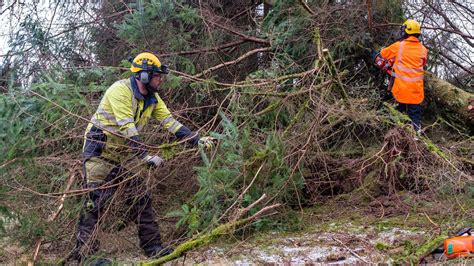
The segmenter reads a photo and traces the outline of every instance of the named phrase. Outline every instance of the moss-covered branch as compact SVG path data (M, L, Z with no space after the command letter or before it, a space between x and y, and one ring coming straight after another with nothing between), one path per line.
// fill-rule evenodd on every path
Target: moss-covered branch
M325 49L321 52L323 52L323 56L329 67L330 73L332 77L336 82L336 86L343 99L344 103L346 107L350 108L350 104L348 100L348 95L340 78L340 75L337 70L336 66L332 57L328 49Z
M220 225L214 229L207 233L201 234L181 244L170 254L166 256L159 258L155 260L144 261L138 264L143 266L160 265L164 263L180 257L186 252L196 248L203 245L208 244L218 238L224 235L233 233L238 227L245 225L259 218L263 214L271 210L280 206L280 204L275 204L263 208L255 214L250 217L243 219L226 223Z

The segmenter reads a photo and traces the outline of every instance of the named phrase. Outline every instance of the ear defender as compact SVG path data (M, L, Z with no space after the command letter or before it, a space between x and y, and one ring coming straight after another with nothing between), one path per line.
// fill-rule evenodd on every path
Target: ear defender
M137 59L134 61L132 57L128 58L131 63L130 70L134 73L134 77L147 86L149 84L152 78L154 73L169 74L168 65L162 65L158 67L156 62L160 62L153 54L151 59L147 58ZM141 64L137 63L141 61ZM147 54L146 52L142 54ZM137 56L138 57L141 55ZM145 55L148 56L150 55Z
M145 84L146 86L150 81L150 77L147 71L140 71L138 75L138 77L141 83Z
M405 39L408 36L406 30L407 26L406 25L402 25L400 28L399 38L401 39Z

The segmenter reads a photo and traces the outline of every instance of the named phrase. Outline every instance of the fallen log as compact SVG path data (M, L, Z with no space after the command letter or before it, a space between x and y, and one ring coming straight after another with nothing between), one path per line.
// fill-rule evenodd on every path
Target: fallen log
M428 97L432 98L437 104L445 109L458 115L460 119L464 121L468 124L474 124L474 94L463 90L455 86L448 82L438 78L434 74L429 72L425 72L425 91Z

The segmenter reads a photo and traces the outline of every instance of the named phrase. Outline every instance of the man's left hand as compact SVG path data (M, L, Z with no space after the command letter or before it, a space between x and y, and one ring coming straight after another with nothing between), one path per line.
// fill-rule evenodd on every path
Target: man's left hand
M162 167L164 164L164 160L160 157L156 155L152 156L148 155L143 158L143 159L149 166L156 167Z
M199 149L200 148L204 148L208 150L210 150L214 147L216 142L217 142L217 139L207 136L209 137L201 137L198 142Z

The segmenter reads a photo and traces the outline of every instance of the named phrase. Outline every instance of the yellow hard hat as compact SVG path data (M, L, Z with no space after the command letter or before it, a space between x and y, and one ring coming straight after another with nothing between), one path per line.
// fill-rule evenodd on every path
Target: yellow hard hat
M162 65L158 58L153 54L148 52L144 52L139 54L131 61L131 65L130 69L132 73L137 73L141 71L144 71L157 73L168 74L168 68L166 65Z
M416 21L411 19L407 19L403 24L402 27L407 34L421 34L421 28L420 24Z

